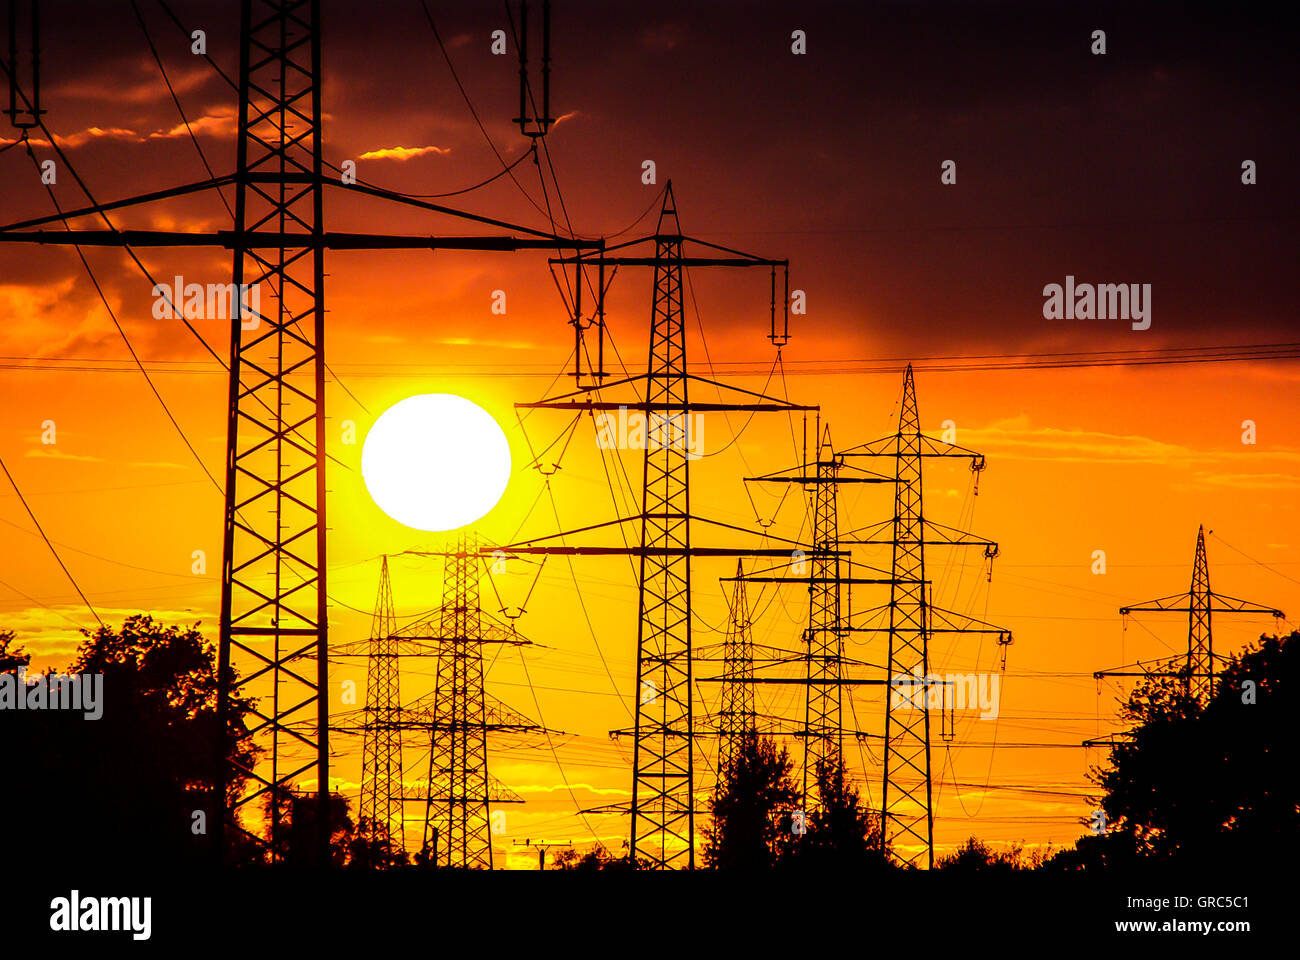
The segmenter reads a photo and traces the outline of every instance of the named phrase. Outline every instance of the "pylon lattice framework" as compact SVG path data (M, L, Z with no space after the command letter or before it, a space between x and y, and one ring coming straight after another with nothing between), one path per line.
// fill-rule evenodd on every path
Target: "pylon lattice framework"
M570 411L639 411L647 417L640 513L575 533L627 523L639 525L639 545L599 547L543 545L572 535L562 533L504 546L501 550L520 554L628 555L639 557L638 653L630 847L633 860L654 870L694 866L694 721L692 703L691 557L762 556L789 558L791 548L808 546L792 542L785 548L700 547L692 541L693 524L714 523L691 515L689 487L689 417L702 411L783 412L816 410L697 377L687 372L682 270L694 266L788 269L787 261L759 258L682 235L672 188L668 183L654 236L621 243L595 255L553 259L551 264L603 267L629 265L653 267L654 275L648 373L604 386L644 383L644 396L620 403L589 398L601 385L590 385L548 400L515 405L525 409L549 408ZM697 402L687 396L691 380L741 394L744 402ZM608 256L606 252L652 241L654 256ZM787 331L778 331L774 298L769 339L784 344ZM708 248L706 256L685 256L685 242ZM596 305L597 331L603 331L603 284Z
M1184 682L1184 694L1206 703L1213 695L1218 669L1213 649L1212 618L1213 613L1266 614L1280 619L1285 616L1282 611L1215 593L1211 589L1203 524L1198 530L1190 589L1185 593L1120 608L1122 617L1137 612L1179 612L1188 614L1188 643L1186 657L1165 659L1136 672L1122 668L1094 673L1097 679L1110 676L1161 676L1181 678ZM1183 665L1175 666L1180 658Z
M475 540L463 536L455 547L444 554L443 601L438 611L398 631L399 637L425 645L436 658L436 678L433 692L403 708L405 728L428 732L429 758L424 788L405 792L402 799L424 804L422 848L441 868L492 869L491 805L523 802L520 797L489 774L488 735L501 732L526 733L543 731L540 726L489 695L484 688L484 647L491 644L528 645L529 641L483 612L480 605L481 559Z
M719 782L723 781L734 762L745 736L757 728L756 694L753 684L753 648L749 606L741 561L737 560L736 578L729 601L728 624L723 646L723 671L721 679L720 706L717 716L719 743L717 768Z
M994 633L1003 645L1011 643L1010 631L932 605L925 565L925 546L982 547L989 562L997 555L997 544L924 518L921 464L927 457L967 457L977 475L984 465L984 456L953 444L942 443L922 435L911 364L905 371L898 433L845 451L844 456L880 457L893 461L895 482L894 517L845 536L844 541L869 545L889 545L892 550L890 601L885 607L862 611L865 621L882 614L888 615L888 628L858 627L864 631L888 633L888 661L885 703L885 743L882 800L882 841L899 860L910 865L933 866L933 801L931 757L929 638L935 633Z
M437 553L407 551L410 555L444 557L443 601L434 612L384 635L372 627L372 639L331 646L331 656L367 656L372 683L378 671L377 660L392 664L392 680L369 688L362 723L332 725L333 732L363 736L366 746L391 733L394 756L387 765L379 748L363 748L362 806L367 809L373 792L375 810L389 810L390 821L403 822L402 804L417 803L422 807L421 858L427 865L465 869L492 869L491 804L523 803L521 798L490 774L487 757L489 734L562 733L543 728L490 695L484 686L483 647L490 644L529 645L512 624L503 624L480 609L480 558L472 537L466 536L450 549ZM398 662L410 658L435 659L435 686L431 692L405 705L399 702ZM423 785L407 788L402 778L401 752L411 734L422 736L429 753ZM375 622L392 622L380 612L392 606L392 594L385 556ZM388 832L395 851L403 848L404 833ZM383 837L377 829L366 836Z
M887 483L893 479L848 465L834 450L829 427L818 421L815 462L753 479L764 482L795 483L808 489L812 517L813 539L808 576L746 577L751 582L789 583L806 581L809 599L808 627L802 633L801 657L806 663L804 716L800 733L804 743L801 793L806 813L818 809L821 802L816 786L816 772L822 763L843 762L843 687L878 682L846 675L846 667L860 665L844 656L844 639L851 628L845 614L852 584L890 584L890 577L858 577L855 565L840 538L838 516L838 487L846 483ZM758 677L754 683L781 682L770 677ZM869 572L886 574L868 567Z
M363 723L363 755L359 813L359 833L365 839L377 845L390 844L400 851L404 846L404 830L401 798L402 788L402 756L399 642L396 633L395 611L387 555L382 559L381 576L371 630L367 666L366 702Z

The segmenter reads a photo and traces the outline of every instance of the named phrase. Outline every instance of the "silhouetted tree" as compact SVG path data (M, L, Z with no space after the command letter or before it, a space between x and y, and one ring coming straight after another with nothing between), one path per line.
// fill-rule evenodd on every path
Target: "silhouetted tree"
M30 656L16 642L15 634L9 630L0 630L0 673L17 671L26 668L30 662Z
M782 832L781 818L797 807L799 795L790 778L792 764L784 747L778 749L773 741L751 732L741 742L733 764L711 800L712 819L705 831L704 861L708 866L721 869L756 869L774 866L788 832Z
M1121 718L1131 724L1131 736L1112 747L1107 767L1094 769L1092 779L1105 791L1100 803L1108 821L1106 834L1082 839L1075 848L1058 854L1049 865L1052 869L1111 868L1146 863L1228 865L1267 850L1269 858L1285 863L1300 854L1300 779L1296 778L1297 749L1294 719L1300 685L1300 632L1282 638L1265 636L1227 664L1208 704L1187 696L1178 678L1151 678L1139 684L1121 710Z
M1013 843L1001 850L995 849L973 835L954 852L937 858L935 864L936 869L954 873L987 872L1001 873L1014 871L1040 869L1051 855L1050 848L1026 852L1022 843Z
M382 834L372 837L367 835L367 818L362 817L358 820L355 833L348 842L347 863L348 867L354 869L384 870L401 868L409 865L409 857L397 844L394 838Z
M214 794L220 760L215 652L196 628L165 627L144 614L127 618L119 631L106 626L86 635L67 673L102 674L102 717L88 720L82 712L49 709L15 712L0 727L8 755L24 757L12 783L0 793L0 818L38 836L49 855L75 863L194 862L209 855L215 818L222 815ZM250 703L237 700L224 735L223 753L248 765L256 757L243 721Z
M420 850L415 853L411 864L420 869L438 869L437 856L437 836L435 830L433 839L424 842Z
M552 862L556 869L586 871L604 869L613 859L607 848L601 842L596 842L592 849L583 854L579 854L574 848L570 847L560 851L555 855Z
M783 848L780 864L820 870L845 870L884 869L890 866L890 859L881 849L880 819L862 805L858 789L848 780L841 756L818 761L815 774L819 804L807 816L803 836L793 836ZM788 828L788 817L782 824Z
M319 865L318 840L319 805L316 793L302 793L290 790L281 790L267 795L264 807L268 824L274 821L280 824L274 845L280 864L296 867L315 867ZM355 839L354 825L349 815L349 803L344 795L331 793L327 798L330 833L328 846L330 866L344 866Z

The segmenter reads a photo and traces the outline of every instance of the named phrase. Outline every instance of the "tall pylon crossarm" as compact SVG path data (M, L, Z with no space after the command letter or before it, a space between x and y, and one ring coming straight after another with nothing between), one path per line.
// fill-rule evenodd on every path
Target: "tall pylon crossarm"
M1280 610L1215 593L1211 588L1203 524L1198 530L1190 589L1185 593L1120 607L1121 617L1139 612L1184 613L1188 615L1188 639L1186 655L1177 658L1178 667L1172 670L1168 660L1155 664L1138 664L1138 671L1125 667L1095 672L1094 676L1099 679L1110 676L1169 676L1182 678L1185 695L1206 703L1213 695L1218 672L1213 646L1213 614L1265 614L1280 618L1285 615Z

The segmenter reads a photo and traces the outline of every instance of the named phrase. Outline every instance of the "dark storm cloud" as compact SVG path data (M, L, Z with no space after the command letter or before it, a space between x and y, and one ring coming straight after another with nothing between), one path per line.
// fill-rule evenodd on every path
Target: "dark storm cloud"
M576 229L592 235L625 227L655 193L638 180L644 159L675 181L686 231L793 261L795 283L809 290L809 326L836 333L854 331L879 352L923 355L1068 344L1072 349L1277 339L1297 328L1290 275L1297 251L1295 33L1261 6L1220 13L1179 5L984 4L586 3L555 0L553 112L572 115L551 136L551 149ZM335 158L389 148L439 148L415 159L368 167L376 178L420 193L463 186L499 169L443 63L418 1L406 3L324 3L327 135ZM94 123L149 133L174 127L175 113L162 83L148 96L151 59L128 3L49 4L46 72L52 123L65 136ZM488 53L491 31L508 28L503 5L431 3L429 7L487 130L512 160L523 146L508 122L517 110L514 60ZM1043 320L1042 287L1068 275L1093 283L1151 283L1153 328L1137 335L1121 322ZM234 94L218 78L193 76L183 35L152 2L142 9L192 118L231 109ZM174 3L181 22L208 30L211 55L232 75L237 66L235 4ZM97 143L84 148L101 184L130 183L142 147ZM200 172L186 140L147 145L160 169L140 182L192 180ZM539 218L505 183L463 203L536 226ZM1246 158L1258 163L1258 185L1242 186L1239 167ZM229 168L229 141L213 136L209 152ZM957 185L940 185L940 162L957 161ZM794 29L807 32L808 55L790 54ZM1106 31L1107 55L1089 53L1093 29ZM121 91L113 100L89 95L94 90Z

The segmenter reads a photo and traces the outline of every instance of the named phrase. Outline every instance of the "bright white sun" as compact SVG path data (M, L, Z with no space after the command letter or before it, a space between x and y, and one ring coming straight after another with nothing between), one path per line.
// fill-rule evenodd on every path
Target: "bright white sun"
M424 394L406 398L388 409L376 420L365 439L362 454L362 476L372 498L385 513L406 526L425 531L444 531L460 528L481 518L497 504L508 485L512 465L508 441L493 417L475 403L453 394Z

